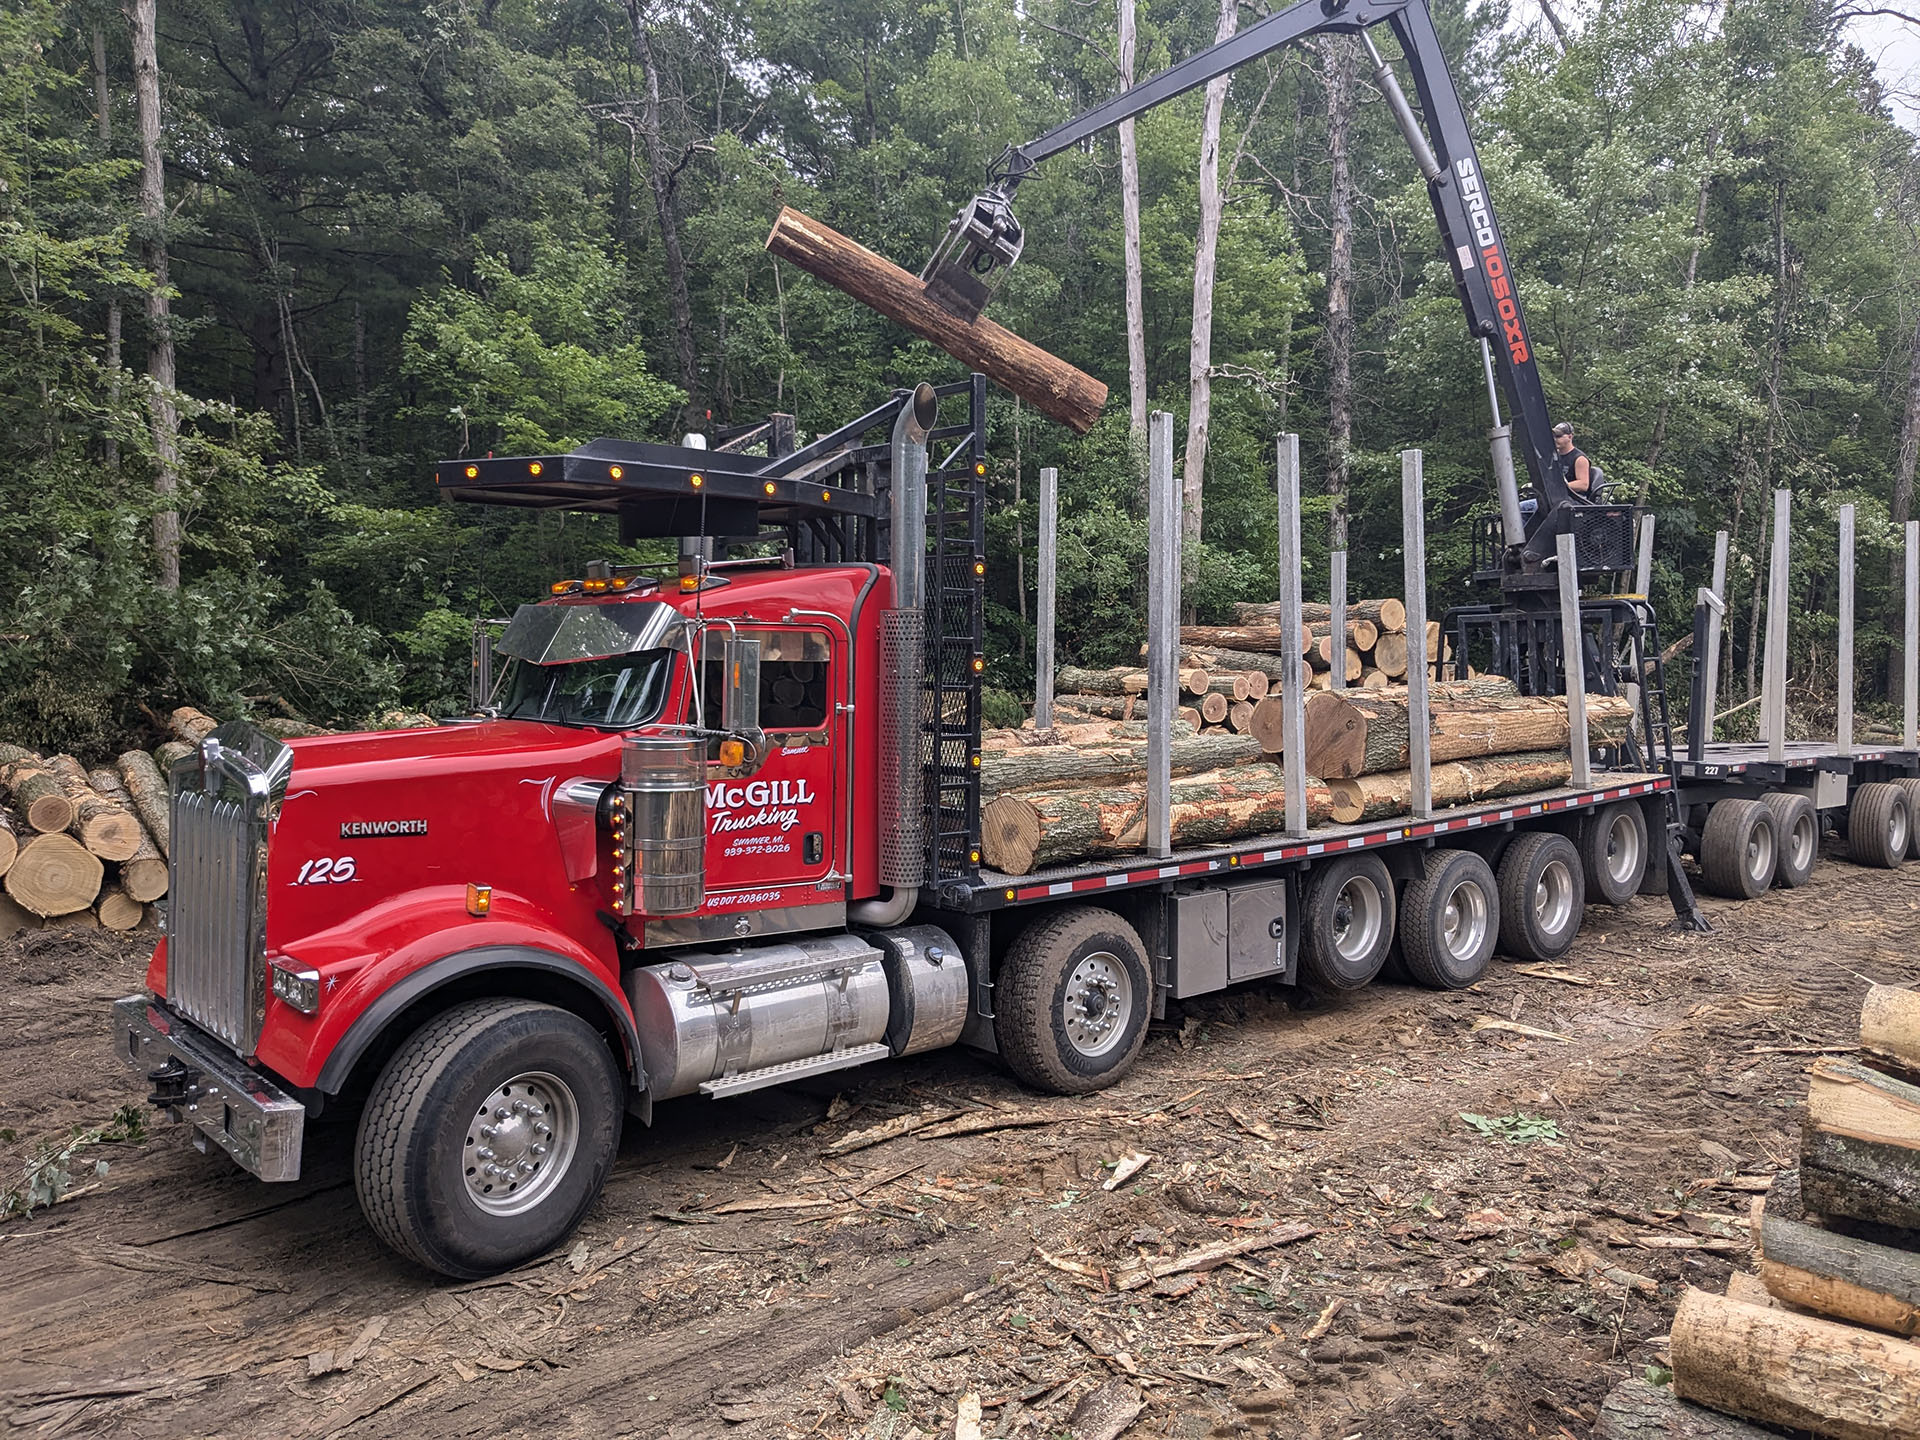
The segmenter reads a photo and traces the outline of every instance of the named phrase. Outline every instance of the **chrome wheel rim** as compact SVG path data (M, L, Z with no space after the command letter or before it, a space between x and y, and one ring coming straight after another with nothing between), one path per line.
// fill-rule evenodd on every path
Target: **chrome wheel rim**
M1905 805L1894 805L1889 822L1889 851L1896 858L1904 857L1909 844L1910 834L1910 817Z
M1764 824L1756 824L1750 832L1746 852L1749 875L1756 881L1770 878L1774 870L1774 835L1771 827Z
M578 1104L568 1084L549 1072L523 1072L494 1087L470 1120L460 1162L469 1197L480 1210L499 1217L522 1214L540 1205L568 1173L577 1147L580 1129Z
M1789 832L1788 849L1793 870L1797 872L1810 866L1814 857L1817 840L1817 823L1814 816L1803 812L1795 820Z
M1062 1019L1067 1036L1076 1051L1087 1057L1099 1056L1119 1045L1128 1028L1133 1000L1133 984L1126 966L1112 952L1096 951L1082 958L1071 971L1062 1001Z
M1442 939L1450 955L1457 959L1469 959L1479 952L1488 933L1489 906L1485 890L1477 881L1465 880L1454 886L1447 896L1441 915Z
M1607 841L1606 865L1610 878L1617 884L1624 885L1636 877L1641 863L1640 832L1626 813L1620 812L1612 816Z
M1352 963L1370 959L1381 935L1384 923L1384 904L1378 888L1371 879L1358 875L1345 883L1336 899L1334 908L1332 934L1334 948L1342 959Z
M1573 905L1573 881L1570 869L1564 860L1553 859L1544 867L1536 884L1533 900L1533 908L1537 929L1543 936L1556 937L1565 931L1571 916Z

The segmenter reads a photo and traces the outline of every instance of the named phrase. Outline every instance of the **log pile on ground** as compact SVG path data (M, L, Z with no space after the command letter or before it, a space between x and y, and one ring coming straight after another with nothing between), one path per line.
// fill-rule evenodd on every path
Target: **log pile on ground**
M1689 1289L1672 1325L1673 1389L1667 1398L1620 1387L1603 1407L1596 1437L1748 1435L1749 1430L1712 1412L1847 1440L1888 1440L1920 1433L1920 1278L1920 994L1875 985L1864 1004L1859 1059L1822 1058L1813 1064L1799 1172L1780 1175L1756 1212L1752 1231L1759 1278L1735 1274L1724 1297Z

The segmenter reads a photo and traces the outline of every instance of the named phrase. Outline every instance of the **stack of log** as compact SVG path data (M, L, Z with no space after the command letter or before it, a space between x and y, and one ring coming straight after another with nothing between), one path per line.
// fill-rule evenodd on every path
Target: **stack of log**
M1755 1208L1752 1233L1759 1274L1732 1276L1725 1297L1689 1289L1671 1326L1672 1394L1610 1395L1595 1433L1600 1440L1657 1435L1759 1437L1769 1434L1727 1415L1852 1440L1920 1436L1920 1278L1920 994L1875 985L1864 1003L1858 1057L1818 1059L1812 1069L1798 1173L1783 1173Z

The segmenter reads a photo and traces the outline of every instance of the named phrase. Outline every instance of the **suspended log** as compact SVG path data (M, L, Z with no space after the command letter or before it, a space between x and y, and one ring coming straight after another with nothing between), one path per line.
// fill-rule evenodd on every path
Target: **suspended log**
M1389 632L1381 635L1374 649L1373 659L1375 666L1388 676L1397 679L1406 675L1408 664L1408 644L1406 635L1402 632Z
M113 931L122 932L137 928L144 918L146 905L134 899L118 884L110 884L103 889L95 909L95 913L102 928Z
M13 761L0 777L10 792L14 806L32 830L42 833L56 833L64 831L73 823L73 805L60 779L48 765L36 756Z
M1231 703L1226 695L1210 693L1200 698L1199 710L1204 722L1218 725L1227 719Z
M1671 1388L1636 1379L1620 1382L1602 1401L1592 1434L1592 1440L1779 1440L1776 1432L1682 1401Z
M922 281L824 224L788 207L782 209L765 244L768 251L845 293L965 363L1078 434L1085 434L1098 418L1109 394L1107 386L986 318L964 321L927 296Z
M1069 746L1033 747L1010 751L983 752L980 787L983 806L1003 794L1039 789L1057 789L1075 786L1107 786L1143 782L1147 776L1145 739L1133 744L1100 749ZM1197 735L1175 741L1171 748L1171 772L1179 776L1261 759L1258 746L1248 737Z
M1807 1118L1802 1128L1801 1190L1807 1207L1822 1214L1910 1228L1920 1228L1920 1088L1850 1061L1822 1057L1811 1069Z
M1196 647L1213 646L1278 654L1285 653L1291 643L1302 655L1307 654L1314 644L1309 627L1303 624L1298 635L1290 639L1275 624L1253 627L1183 626L1181 630L1181 644Z
M1056 683L1060 690L1077 694L1115 696L1144 694L1148 685L1148 672L1136 667L1118 667L1094 670L1073 666L1061 666L1057 672Z
M1819 1228L1776 1212L1771 1204L1762 1214L1760 1276L1770 1294L1794 1306L1909 1337L1920 1331L1920 1254Z
M190 745L196 745L217 727L220 722L191 706L183 706L174 710L169 718L169 727L178 740Z
M1570 759L1564 751L1525 753L1432 765L1431 774L1434 806L1456 805L1549 789L1565 784L1571 773ZM1338 823L1359 823L1408 814L1412 806L1412 776L1407 769L1325 781L1331 800L1331 817Z
M1869 1331L1787 1311L1747 1305L1688 1288L1670 1327L1675 1392L1681 1398L1765 1423L1809 1430L1841 1440L1885 1440L1920 1435L1920 1346Z
M43 918L27 910L4 893L0 893L0 939L10 938L21 931L40 928L43 923Z
M1384 631L1403 631L1405 627L1405 607L1402 601L1391 598L1350 600L1345 607L1345 617L1348 622L1363 620L1371 622ZM1280 602L1237 602L1228 607L1237 624L1275 623L1281 616ZM1310 624L1330 624L1331 605L1315 602L1302 602L1302 620Z
M60 781L73 806L74 816L67 830L92 853L104 859L118 861L129 859L138 851L142 838L140 822L132 810L109 799L94 789L86 771L72 757L63 755L55 758L48 764Z
M1876 984L1871 987L1863 1004L1860 1031L1861 1047L1869 1055L1910 1071L1920 1072L1920 993L1898 987Z
M1123 788L1046 790L1000 796L982 812L983 843L988 865L1006 874L1024 874L1043 867L1138 850L1145 845L1146 795L1136 786ZM1271 764L1244 764L1175 781L1171 789L1173 843L1182 847L1213 844L1275 831L1284 824L1284 775ZM1309 824L1325 820L1330 802L1324 787L1308 786Z
M25 909L46 919L89 908L99 893L104 876L103 863L69 835L63 832L38 834L24 843L3 881L6 892Z
M117 770L136 811L163 857L170 853L169 831L170 817L168 787L162 771L145 751L131 750L120 755L116 762Z

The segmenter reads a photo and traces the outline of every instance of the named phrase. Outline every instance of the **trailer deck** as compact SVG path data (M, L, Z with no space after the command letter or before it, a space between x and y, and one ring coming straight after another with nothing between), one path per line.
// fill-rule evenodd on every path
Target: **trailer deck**
M1717 742L1706 745L1701 759L1676 756L1672 766L1675 779L1685 781L1708 780L1739 776L1757 779L1772 778L1779 784L1795 772L1826 772L1850 776L1857 766L1872 765L1910 772L1920 768L1920 751L1890 747L1841 749L1834 740L1794 740L1784 742L1782 757L1773 758L1766 743Z
M947 886L942 896L949 908L977 913L1058 899L1065 895L1099 893L1233 872L1250 872L1308 861L1323 855L1430 840L1437 836L1505 826L1557 812L1588 809L1618 800L1640 799L1672 789L1672 779L1660 774L1617 772L1605 775L1606 784L1584 788L1566 787L1438 810L1431 819L1415 820L1404 817L1359 824L1333 824L1316 827L1303 837L1274 834L1247 838L1230 844L1177 851L1162 860L1132 855L1014 875L983 868L974 884Z

